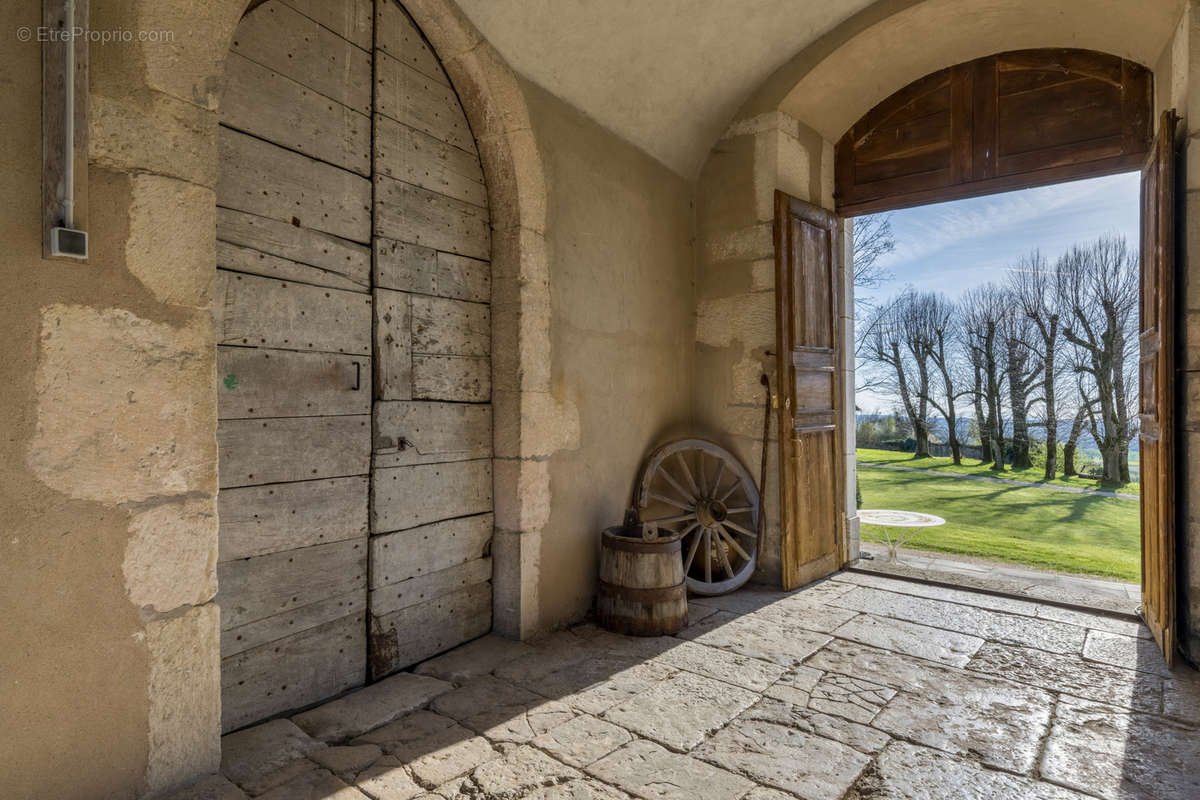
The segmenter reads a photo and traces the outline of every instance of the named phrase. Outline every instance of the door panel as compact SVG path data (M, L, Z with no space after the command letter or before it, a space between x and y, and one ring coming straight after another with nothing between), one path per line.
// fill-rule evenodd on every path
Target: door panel
M1154 146L1142 171L1140 351L1139 431L1142 532L1142 613L1168 664L1172 664L1175 650L1176 594L1174 463L1174 386L1175 176L1177 118L1172 110L1162 115Z
M843 353L839 335L840 300L839 267L842 257L841 221L829 211L776 192L777 345L779 356L778 383L781 395L778 412L781 477L780 518L784 588L795 588L841 567L844 509L842 486L844 479L842 400L841 382Z

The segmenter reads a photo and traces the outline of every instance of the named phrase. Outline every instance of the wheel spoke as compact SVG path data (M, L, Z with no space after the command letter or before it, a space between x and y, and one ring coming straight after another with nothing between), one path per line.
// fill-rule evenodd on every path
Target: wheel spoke
M750 561L750 555L738 544L733 536L729 534L727 530L722 525L718 529L719 533L722 537L741 557L747 561Z
M697 501L696 497L690 493L674 479L664 465L659 467L659 472L667 481L674 488L690 503L695 505Z
M712 583L712 539L710 530L704 529L705 547L704 564L705 580L706 583Z
M725 465L725 460L722 458L718 458L718 469L714 481L712 489L712 495L715 497L720 488L720 484L724 473Z
M720 547L720 541L718 541L719 551L723 567L726 573L728 578L733 578L735 575L729 560L727 551L724 547Z
M725 493L725 494L718 498L719 502L723 502L731 496L735 490L741 486L741 481L736 478L734 482Z
M683 503L679 501L653 491L651 491L647 494L652 498L676 507L690 513L694 510L692 506Z
M693 494L698 494L699 490L685 459L682 451L676 454L677 459L682 468L689 487L692 489Z
M684 564L685 578L691 567L695 557L702 537L702 533L697 533L694 537ZM698 527L698 522L687 528L681 536L686 536L689 532Z
M726 519L722 524L738 533L753 538L757 538L757 534L741 526Z

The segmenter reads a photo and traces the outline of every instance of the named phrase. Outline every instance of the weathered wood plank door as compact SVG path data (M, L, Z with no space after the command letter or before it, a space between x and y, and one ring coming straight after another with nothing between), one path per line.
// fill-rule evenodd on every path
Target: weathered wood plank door
M843 351L840 333L840 306L839 265L843 257L842 221L831 212L776 191L775 219L778 377L778 417L780 468L780 519L783 588L795 588L837 570L841 565L844 510L843 486L844 479L842 386Z
M1175 139L1177 118L1173 110L1163 112L1154 145L1142 172L1141 225L1140 366L1140 428L1142 559L1142 613L1169 666L1174 661L1176 610L1174 423L1175 235Z
M269 0L243 17L228 55L219 136L221 162L217 191L215 321L218 350L219 554L223 728L227 731L319 701L363 684L366 680L369 477L372 445L371 138L372 55L355 42L371 39L369 14L361 27L346 13L335 31L279 0Z

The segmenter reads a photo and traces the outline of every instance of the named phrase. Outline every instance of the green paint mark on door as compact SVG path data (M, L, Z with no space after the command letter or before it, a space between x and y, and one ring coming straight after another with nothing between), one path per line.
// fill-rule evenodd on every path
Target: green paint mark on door
M238 379L236 375L231 372L224 377L223 382L226 388L230 390L236 389L238 385Z

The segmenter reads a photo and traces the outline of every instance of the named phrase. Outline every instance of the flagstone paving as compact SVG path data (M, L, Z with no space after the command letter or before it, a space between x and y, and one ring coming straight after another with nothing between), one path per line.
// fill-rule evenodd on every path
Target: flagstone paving
M889 800L903 798L1026 798L1054 800L1200 797L1200 676L1184 667L1168 670L1142 628L1129 621L871 575L843 573L791 594L752 586L723 598L691 598L691 624L676 636L641 639L619 636L586 624L520 644L488 636L325 705L228 735L223 742L222 772L177 793L175 800L683 800Z

